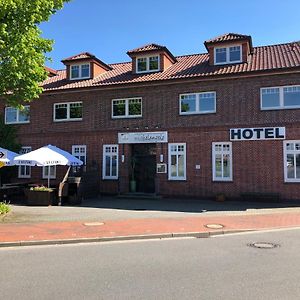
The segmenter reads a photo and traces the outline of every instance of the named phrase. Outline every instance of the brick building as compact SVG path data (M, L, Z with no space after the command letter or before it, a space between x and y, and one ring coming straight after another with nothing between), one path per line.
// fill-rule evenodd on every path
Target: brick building
M58 71L49 69L49 78L43 83L44 91L40 98L27 106L27 113L2 105L5 122L19 127L19 138L25 152L50 143L70 152L85 161L84 173L89 182L93 182L93 190L103 193L127 193L132 189L137 192L154 193L165 196L191 196L200 198L209 197L221 192L230 197L237 197L246 192L278 193L285 199L300 199L300 42L275 45L253 47L251 36L229 33L205 42L207 53L180 56L176 57L164 46L150 44L127 52L131 61L108 65L90 53L82 53L63 60L66 68ZM19 180L42 181L47 175L47 169L19 167ZM50 174L59 182L64 174L65 167L53 167ZM129 183L134 177L135 185Z

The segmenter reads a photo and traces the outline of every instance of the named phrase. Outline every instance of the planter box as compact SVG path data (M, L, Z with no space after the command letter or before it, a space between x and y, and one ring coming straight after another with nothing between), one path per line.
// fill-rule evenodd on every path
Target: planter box
M56 196L54 191L34 191L28 190L26 194L27 194L27 205L40 206L44 206L53 205L57 204Z

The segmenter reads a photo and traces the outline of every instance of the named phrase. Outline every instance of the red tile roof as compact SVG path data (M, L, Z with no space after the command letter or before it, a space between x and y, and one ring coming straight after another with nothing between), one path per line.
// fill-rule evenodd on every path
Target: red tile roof
M234 33L228 33L216 37L212 39L205 41L205 43L215 43L228 41L243 40L251 38L251 36L247 35L238 34Z
M81 61L88 60L92 60L96 61L100 65L106 70L111 70L111 67L99 59L94 55L88 52L83 52L76 55L66 58L61 61L62 62L65 64L67 64L71 62Z
M48 76L53 76L57 75L57 71L53 69L46 66L44 66L44 69L48 72Z
M149 53L158 51L162 51L166 53L174 64L176 62L176 58L173 55L168 49L167 47L160 45L152 43L153 44L148 44L132 50L126 52L131 57L133 57L141 53Z
M154 81L158 81L173 80L185 78L204 78L218 76L225 76L245 74L256 72L271 71L283 71L292 68L300 70L300 42L293 42L293 43L256 47L253 48L253 52L249 57L248 62L228 65L223 65L213 66L209 65L209 57L207 53L201 54L187 55L176 57L177 61L166 70L161 72L142 74L132 74L132 62L109 64L110 70L92 79L85 80L71 81L67 80L65 70L58 71L58 75L47 79L42 85L46 91L67 89L86 88L102 86L108 86L126 84L142 83Z
M77 54L73 56L71 56L62 60L62 62L74 61L84 59L92 59L96 58L96 56L88 52L84 52Z
M140 47L138 48L136 48L127 52L127 54L131 54L135 53L151 51L156 50L164 50L167 48L164 46L153 43L152 44L148 44Z

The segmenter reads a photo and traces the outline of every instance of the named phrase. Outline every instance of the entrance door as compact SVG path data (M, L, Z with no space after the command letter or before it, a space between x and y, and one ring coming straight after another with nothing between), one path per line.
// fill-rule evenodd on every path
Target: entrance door
M136 184L137 184L136 189L137 192L146 193L155 193L155 185L156 163L156 144L132 144L132 157L134 157L135 161L134 176L135 174Z

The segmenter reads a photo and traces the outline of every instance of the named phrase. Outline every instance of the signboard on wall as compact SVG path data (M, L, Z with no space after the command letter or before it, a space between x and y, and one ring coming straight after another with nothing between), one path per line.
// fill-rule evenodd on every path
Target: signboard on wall
M257 140L268 140L285 139L285 127L262 127L260 128L238 128L230 129L230 140L233 141Z
M134 132L118 133L118 143L121 144L129 144L148 143L167 143L168 141L168 135L167 131L162 131L160 132Z

